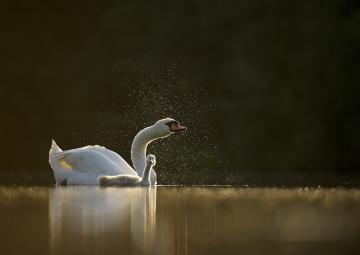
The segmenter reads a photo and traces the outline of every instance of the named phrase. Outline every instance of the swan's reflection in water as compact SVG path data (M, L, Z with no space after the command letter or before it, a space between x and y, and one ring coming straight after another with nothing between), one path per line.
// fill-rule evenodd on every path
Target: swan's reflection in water
M156 188L113 188L85 187L57 187L50 191L49 198L49 210L50 246L52 254L91 253L96 253L117 252L126 254L139 252L146 253L145 251L150 250L155 237L156 217Z
M360 254L358 242L360 238L360 224L357 219L360 212L360 190L322 189L231 188L221 187L173 187L139 188L60 187L49 190L50 247L53 254L177 254L215 254L351 254Z

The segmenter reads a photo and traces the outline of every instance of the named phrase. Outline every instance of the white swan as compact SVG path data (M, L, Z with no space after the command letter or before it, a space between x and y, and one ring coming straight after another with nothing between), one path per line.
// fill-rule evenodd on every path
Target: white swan
M156 158L155 156L151 154L147 156L146 161L146 165L141 178L139 176L133 175L125 175L125 174L114 176L100 176L99 179L99 184L102 186L149 186L151 185L150 178L150 170L156 163Z
M128 175L143 176L146 158L146 150L149 143L159 138L164 138L174 133L185 131L187 127L181 126L175 119L167 118L158 121L153 125L142 130L136 135L133 141L131 149L131 157L135 170L118 154L104 147L96 145L94 146L87 146L80 148L70 150L62 151L53 140L49 153L49 162L53 170L55 179L57 184L80 185L99 185L99 176L105 176ZM150 181L152 185L156 185L156 174L153 168L150 171Z

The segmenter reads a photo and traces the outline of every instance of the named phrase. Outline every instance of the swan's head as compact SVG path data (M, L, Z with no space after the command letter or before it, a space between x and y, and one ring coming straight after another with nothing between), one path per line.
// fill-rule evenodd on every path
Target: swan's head
M159 137L166 137L174 133L178 133L186 131L187 128L186 127L179 124L179 122L171 118L165 118L167 119L163 119L156 122L153 126L157 133Z

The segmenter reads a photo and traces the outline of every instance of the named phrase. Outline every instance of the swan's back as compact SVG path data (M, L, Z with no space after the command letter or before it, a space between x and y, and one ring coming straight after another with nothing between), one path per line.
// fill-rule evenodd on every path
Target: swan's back
M53 140L49 155L49 162L53 170L56 181L59 184L65 181L69 184L94 185L98 185L98 177L102 175L117 175L122 174L137 175L135 171L117 154L103 147L97 146L88 146L76 149L62 151Z
M85 150L89 150L97 152L104 155L105 156L111 160L115 165L120 166L120 167L124 173L125 174L136 174L136 173L132 167L118 154L113 151L106 148L102 146L96 145L92 146L86 146L79 149Z

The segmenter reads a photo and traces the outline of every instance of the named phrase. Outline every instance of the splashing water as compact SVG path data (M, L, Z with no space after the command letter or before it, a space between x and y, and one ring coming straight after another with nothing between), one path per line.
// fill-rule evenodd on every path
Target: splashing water
M99 135L109 147L117 150L126 160L130 160L130 148L132 140L138 131L145 127L153 124L159 119L171 117L188 127L188 132L180 134L176 134L166 139L161 139L150 145L147 151L156 155L159 163L156 168L158 176L158 182L162 184L183 184L187 183L198 184L207 184L208 180L206 173L214 158L216 146L209 142L209 137L213 136L216 128L208 115L215 106L209 101L208 96L202 87L191 84L181 75L176 73L173 67L167 70L154 73L149 79L137 80L137 82L127 95L116 93L109 95L105 94L106 100L115 110L110 114L100 116L98 120L99 126Z

